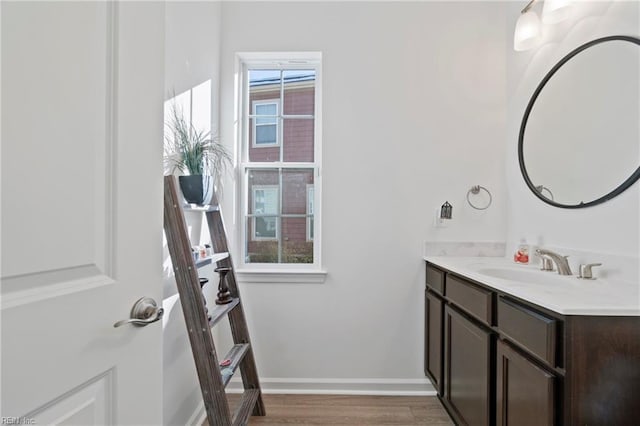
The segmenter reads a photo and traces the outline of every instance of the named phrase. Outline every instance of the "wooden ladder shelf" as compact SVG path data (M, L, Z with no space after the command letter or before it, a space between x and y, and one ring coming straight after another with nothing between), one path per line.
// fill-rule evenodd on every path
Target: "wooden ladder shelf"
M206 216L213 249L216 254L211 261L194 262L184 213L183 200L177 189L176 180L174 176L165 176L164 185L164 228L189 337L202 393L209 426L217 426L246 425L250 416L265 416L265 410L247 325L237 285L236 277L231 256L229 252L225 230L218 204L214 197L213 205L191 210L202 211ZM198 267L215 261L218 269L227 268L226 281L231 297L230 303L216 305L210 312L208 317L197 271ZM226 315L229 319L234 345L224 359L228 359L232 362L225 367L220 366L215 347L211 328ZM225 387L239 366L245 391L233 417L225 393Z

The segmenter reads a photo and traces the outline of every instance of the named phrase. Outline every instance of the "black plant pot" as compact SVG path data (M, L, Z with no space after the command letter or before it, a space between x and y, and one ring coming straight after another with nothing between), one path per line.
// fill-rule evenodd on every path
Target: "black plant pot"
M213 193L213 178L209 175L188 175L184 176L179 176L179 184L185 199L189 204L204 205L209 204Z

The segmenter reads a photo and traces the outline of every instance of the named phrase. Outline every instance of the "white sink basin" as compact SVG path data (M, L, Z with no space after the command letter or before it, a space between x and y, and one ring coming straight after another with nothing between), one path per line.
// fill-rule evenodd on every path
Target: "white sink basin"
M485 267L477 270L478 273L491 277L505 280L523 282L533 284L545 282L552 280L564 280L565 277L561 277L555 272L545 272L536 270L528 269L505 268L501 267Z

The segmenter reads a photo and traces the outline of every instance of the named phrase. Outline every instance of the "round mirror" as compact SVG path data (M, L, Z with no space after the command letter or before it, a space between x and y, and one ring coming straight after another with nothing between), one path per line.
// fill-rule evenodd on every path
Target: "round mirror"
M526 109L520 130L518 152L521 171L527 184L536 196L555 207L578 208L599 204L620 194L640 178L640 39L626 36L611 36L592 41L576 49L563 58L544 78L535 91Z

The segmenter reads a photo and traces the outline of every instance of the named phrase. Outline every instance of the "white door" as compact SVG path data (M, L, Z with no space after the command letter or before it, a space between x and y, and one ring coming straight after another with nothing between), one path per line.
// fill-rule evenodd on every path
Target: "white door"
M113 327L116 321L128 318L134 301L146 295L162 304L162 173L164 42L164 6L162 2L1 2L2 149L1 154L2 249L1 354L1 422L5 424L152 425L162 424L162 340L162 321L143 326Z

